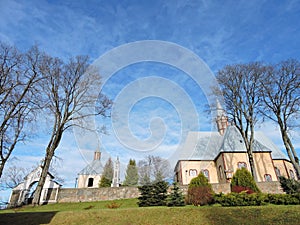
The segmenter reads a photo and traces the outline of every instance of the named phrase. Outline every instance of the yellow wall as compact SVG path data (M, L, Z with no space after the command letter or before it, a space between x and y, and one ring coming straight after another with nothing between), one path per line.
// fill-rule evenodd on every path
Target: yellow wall
M226 172L230 170L234 174L238 168L238 162L246 162L246 168L251 171L247 152L233 153L228 153L228 152L219 154L215 161L180 161L175 169L175 173L177 173L178 180L180 184L186 185L190 183L190 181L196 176L191 176L190 170L197 170L197 176L201 170L206 169L209 171L209 183L223 183L230 182L230 179L226 179ZM278 167L282 175L286 177L290 178L289 170L293 170L295 175L296 175L292 164L285 160L272 160L271 153L267 152L253 152L254 161L258 180L258 182L266 182L265 175L267 174L271 175L272 181L278 181L277 175L276 175L274 167ZM219 167L222 168L220 173Z
M265 174L267 174L271 175L272 179L272 181L276 181L278 180L275 172L273 161L271 157L271 154L267 152L259 152L261 153L255 152L257 153L253 153L254 160L255 164L256 172L257 170L257 176L258 182L262 182L266 181L265 176Z
M273 160L274 164L274 166L278 168L280 171L280 175L285 177L287 178L291 178L290 170L294 171L295 179L297 179L296 174L296 173L292 164L292 163L286 160Z
M227 181L226 176L224 170L225 172L225 167L223 154L224 153L220 154L216 160L216 164L217 176L220 184L221 183L226 183Z
M177 166L176 169L175 173L176 172L178 173L179 183L186 185L190 183L191 179L195 178L202 170L208 170L209 172L209 182L212 183L218 183L217 173L214 161L180 161ZM192 170L194 170L198 172L194 174L196 176L191 176L193 175L191 171Z

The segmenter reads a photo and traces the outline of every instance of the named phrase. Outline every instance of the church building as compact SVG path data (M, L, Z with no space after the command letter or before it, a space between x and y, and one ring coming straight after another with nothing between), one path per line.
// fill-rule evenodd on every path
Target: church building
M212 132L189 132L184 145L182 153L178 160L174 170L175 174L175 181L182 185L186 185L190 183L191 179L195 177L201 172L207 177L210 183L218 183L220 184L229 182L237 169L244 167L251 171L247 152L243 138L236 127L228 123L228 119L219 102L217 104L217 116L216 120L218 131ZM296 179L296 173L292 164L285 154L262 132L256 131L253 146L253 155L255 168L257 176L257 182L265 182L278 181L279 176Z
M103 171L103 167L101 161L101 152L98 150L97 149L94 153L94 157L93 161L84 168L78 173L78 183L77 187L80 188L87 188L85 187L91 188L95 188L99 187L99 182L100 182Z

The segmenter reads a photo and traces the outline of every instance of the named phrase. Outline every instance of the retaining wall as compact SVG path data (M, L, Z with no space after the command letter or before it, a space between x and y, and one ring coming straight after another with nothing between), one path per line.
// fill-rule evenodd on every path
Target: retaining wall
M140 195L139 191L137 187L109 187L107 188L63 188L59 190L58 197L58 202L84 202L93 201L112 200L121 199L136 198ZM260 189L263 193L283 193L279 182L259 182L257 184ZM212 184L212 187L215 193L230 193L230 183L226 183L222 184ZM185 186L180 186L181 191L186 195L188 187L186 184ZM169 192L172 190L170 189L167 191Z

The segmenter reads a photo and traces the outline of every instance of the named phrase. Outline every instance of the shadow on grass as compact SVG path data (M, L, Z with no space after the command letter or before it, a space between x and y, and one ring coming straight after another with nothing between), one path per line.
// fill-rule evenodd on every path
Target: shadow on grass
M50 223L52 219L55 215L58 212L17 212L15 213L1 213L0 216L0 224L22 225L26 224L37 225L42 224L46 224Z

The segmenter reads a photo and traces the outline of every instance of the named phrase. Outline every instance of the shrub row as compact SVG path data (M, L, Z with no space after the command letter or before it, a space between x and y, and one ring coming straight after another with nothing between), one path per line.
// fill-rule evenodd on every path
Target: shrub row
M268 194L258 193L248 194L244 192L238 193L237 193L231 192L233 193L225 194L215 194L214 197L214 202L222 205L223 206L257 206L269 204L284 205L293 205L300 204L300 193L294 194Z

